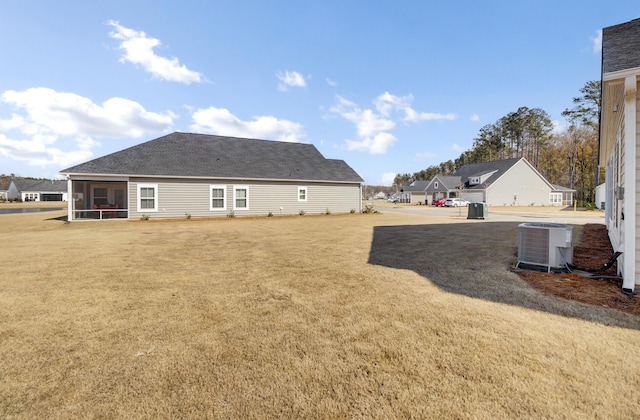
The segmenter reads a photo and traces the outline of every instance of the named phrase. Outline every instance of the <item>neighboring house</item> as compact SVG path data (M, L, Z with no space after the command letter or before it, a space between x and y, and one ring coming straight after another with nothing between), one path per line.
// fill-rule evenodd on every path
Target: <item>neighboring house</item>
M405 197L407 202L411 203L413 202L418 203L422 203L426 204L426 195L425 191L427 184L428 186L429 181L424 181L418 180L408 183L407 183L402 186L403 194Z
M436 175L427 185L425 188L425 193L429 204L433 203L433 201L443 198L448 198L457 197L461 184L461 177L455 176Z
M258 216L307 213L342 213L362 210L362 178L342 160L327 159L311 144L294 143L187 133L173 133L61 171L68 178L68 189L73 198L68 205L68 221L89 218L167 218L259 215Z
M484 202L491 206L521 206L572 205L574 190L552 185L523 157L503 160L471 164L461 167L454 175L448 176L436 175L426 188L426 192L433 199L459 197L472 202Z
M602 33L602 77L599 158L599 168L605 168L605 219L610 240L614 251L623 252L617 261L618 272L623 278L623 290L631 292L640 284L640 244L637 239L640 233L637 221L638 217L640 195L638 189L638 180L640 176L640 156L637 148L640 144L639 124L640 120L640 95L637 91L640 87L640 19L605 28Z
M67 182L63 180L38 180L18 178L12 178L9 183L7 194L7 199L12 200L18 199L22 201L67 201Z
M0 200L8 200L8 190L10 182L10 177L0 177Z

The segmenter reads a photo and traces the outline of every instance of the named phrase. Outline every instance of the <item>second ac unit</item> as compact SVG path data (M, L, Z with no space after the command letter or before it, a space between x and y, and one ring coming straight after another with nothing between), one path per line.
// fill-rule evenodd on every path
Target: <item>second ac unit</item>
M523 223L518 226L519 232L518 262L516 268L522 264L527 264L546 267L548 272L552 268L563 268L568 264L573 263L573 227L569 225L553 223Z

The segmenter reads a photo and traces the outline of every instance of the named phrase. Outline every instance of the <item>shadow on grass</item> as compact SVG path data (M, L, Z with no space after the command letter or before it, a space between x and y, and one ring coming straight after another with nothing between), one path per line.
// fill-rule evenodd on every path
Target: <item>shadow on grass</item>
M517 262L518 222L498 222L474 221L469 223L447 224L375 226L368 263L393 268L411 270L448 292L500 303L508 304L584 320L640 330L640 318L623 312L546 295L534 289L511 270Z

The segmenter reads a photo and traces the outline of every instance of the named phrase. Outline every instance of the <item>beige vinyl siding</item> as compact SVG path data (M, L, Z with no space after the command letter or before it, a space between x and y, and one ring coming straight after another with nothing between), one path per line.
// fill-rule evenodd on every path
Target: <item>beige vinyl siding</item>
M537 206L545 206L549 205L549 195L551 191L550 187L531 167L522 160L518 162L487 189L486 197L488 206L507 206L511 205L524 206L534 205ZM516 199L514 204L514 195L516 195Z
M279 215L299 214L301 210L308 214L317 214L324 213L328 210L333 213L349 213L352 209L359 212L361 203L360 184L303 183L291 182L239 182L231 180L186 180L164 179L146 179L132 178L129 184L130 204L130 218L139 218L146 213L152 218L183 218L187 213L194 217L205 217L226 216L233 210L234 216L267 216L271 211L274 216ZM159 207L157 212L140 211L137 207L137 183L158 184L157 198ZM226 196L226 210L210 210L210 189L212 185L219 186L224 184ZM236 187L248 188L249 203L247 209L234 209L234 191ZM307 187L307 202L298 201L298 187Z

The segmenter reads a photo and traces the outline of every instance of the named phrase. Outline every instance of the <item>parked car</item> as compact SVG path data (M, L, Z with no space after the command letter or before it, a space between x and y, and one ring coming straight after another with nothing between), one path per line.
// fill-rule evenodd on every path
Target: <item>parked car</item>
M434 200L432 204L437 207L442 207L444 206L447 199L446 198L442 198L440 199Z
M457 198L451 198L447 199L444 205L446 207L454 207L467 206L469 205L469 201L463 199Z

